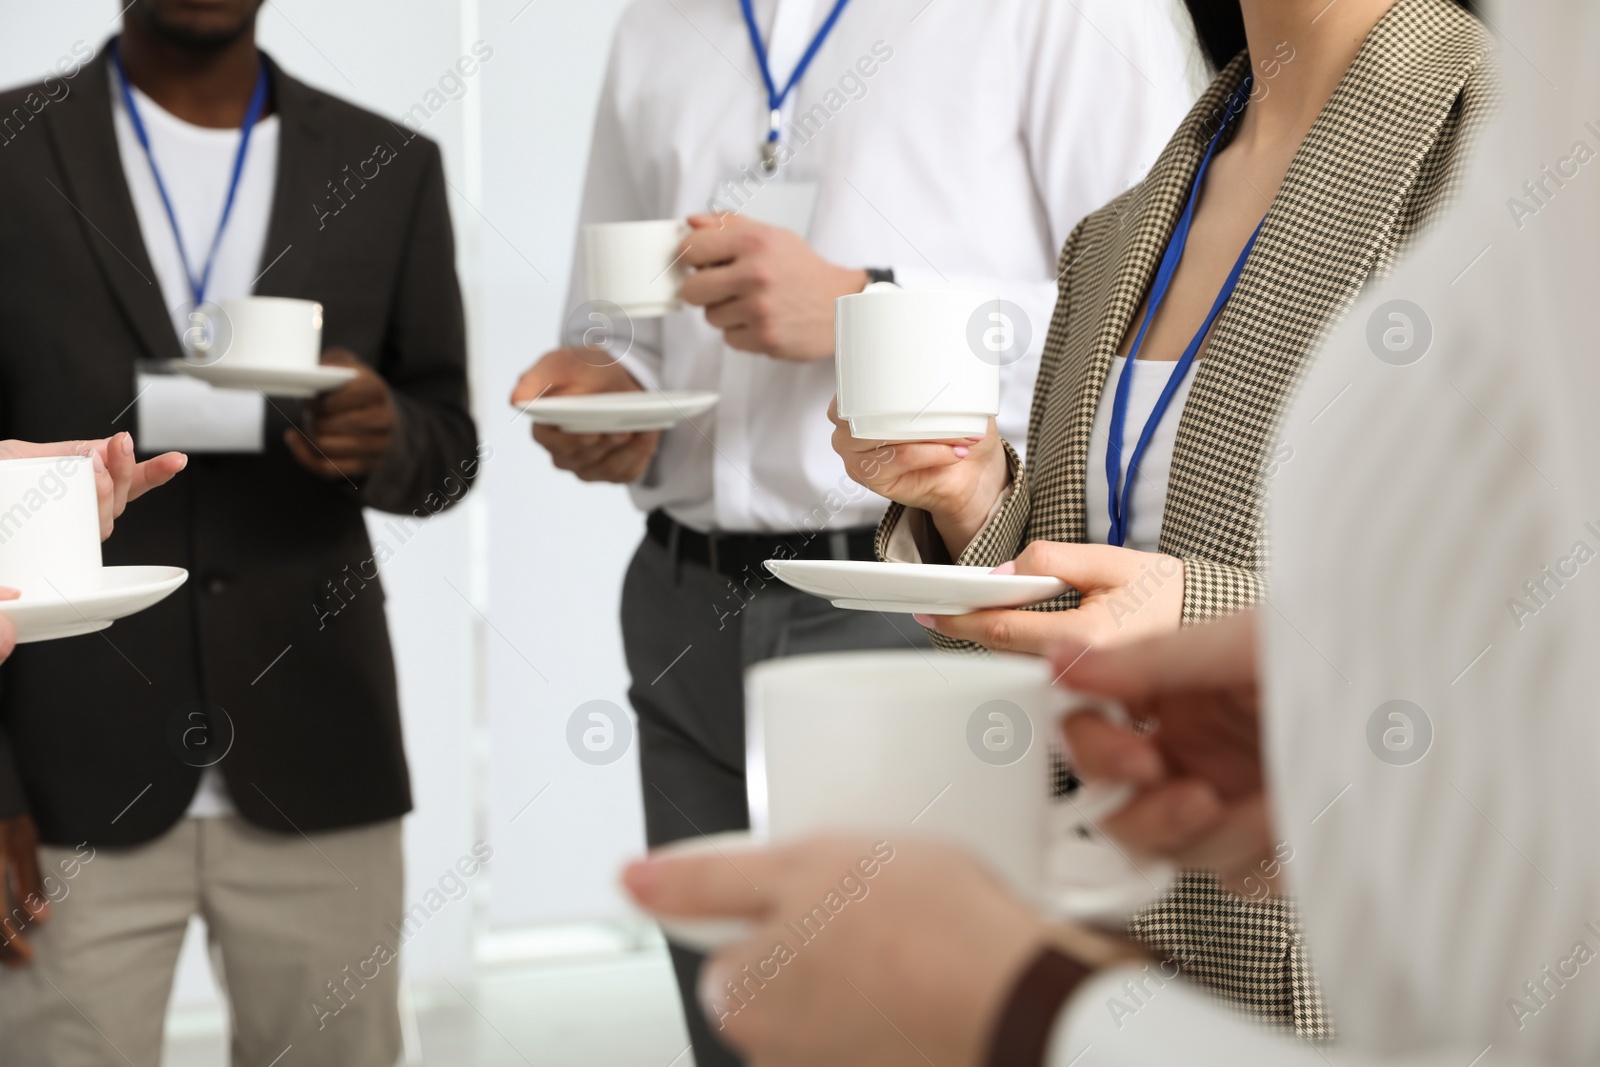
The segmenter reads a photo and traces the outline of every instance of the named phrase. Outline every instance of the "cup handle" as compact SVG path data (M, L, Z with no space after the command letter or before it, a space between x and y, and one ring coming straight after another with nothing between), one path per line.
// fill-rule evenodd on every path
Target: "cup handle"
M1046 821L1046 909L1060 919L1118 924L1162 893L1176 871L1164 861L1132 858L1100 831L1100 824L1127 804L1135 794L1135 788L1124 783L1087 783L1051 805L1053 816ZM1106 699L1069 694L1061 715L1095 711L1120 726L1132 721L1124 706Z
M1076 823L1087 827L1093 836L1104 837L1099 828L1099 824L1125 806L1133 798L1135 791L1133 787L1124 783L1087 783L1061 799L1073 810Z
M1062 705L1056 719L1063 724L1068 716L1088 712L1098 713L1115 725L1127 727L1131 724L1132 719L1124 705L1111 699L1088 695L1061 691Z
M1085 837L1080 831L1086 826L1096 836L1102 836L1098 829L1099 823L1125 806L1136 792L1131 785L1116 783L1086 784L1062 798L1073 811L1075 816L1074 831ZM1060 715L1063 720L1069 715L1087 712L1097 713L1119 726L1128 726L1132 720L1123 704L1109 699L1079 694L1065 694L1068 700ZM1071 755L1063 752L1064 758Z

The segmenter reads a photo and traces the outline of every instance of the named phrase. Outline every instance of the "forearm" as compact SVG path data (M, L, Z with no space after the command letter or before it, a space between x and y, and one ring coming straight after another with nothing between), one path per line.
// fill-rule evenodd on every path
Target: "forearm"
M362 504L391 512L438 511L463 495L478 462L476 432L470 415L465 317L455 265L455 246L445 193L445 179L437 148L428 144L432 156L420 185L384 348L371 362L387 384L396 413L389 451L360 487Z
M463 407L423 400L395 391L396 421L393 443L379 466L362 482L358 494L363 506L394 513L439 512L461 500L477 474L481 458L474 424Z
M1267 598L1266 575L1253 569L1175 553L1184 564L1184 590L1181 622L1184 627L1239 612Z
M958 528L940 532L952 559L962 565L994 567L1014 559L1024 546L1024 537L1031 510L1031 498L1021 457L1008 443L1002 442L1002 459L995 477L985 484L997 486L984 492L987 506L981 515L965 517ZM937 518L931 522L938 528Z
M1002 507L1013 487L1008 465L1000 464L992 476L986 477L978 492L974 493L967 506L957 511L928 512L928 523L943 542L945 552L951 560L959 560L978 536L994 519Z

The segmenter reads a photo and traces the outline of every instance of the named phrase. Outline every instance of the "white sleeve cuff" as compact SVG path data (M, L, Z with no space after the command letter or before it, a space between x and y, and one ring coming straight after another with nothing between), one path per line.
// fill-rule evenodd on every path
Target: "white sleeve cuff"
M927 522L926 513L918 509L907 508L901 514L891 533L885 549L885 562L920 564L924 561L918 541L915 528Z
M1156 963L1138 967L1129 965L1101 972L1081 986L1059 1013L1045 1059L1046 1067L1146 1067L1151 1064L1183 1063L1186 1067L1328 1067L1323 1058L1310 1046L1266 1030L1180 978L1165 978ZM1345 1056L1341 1063L1362 1062Z

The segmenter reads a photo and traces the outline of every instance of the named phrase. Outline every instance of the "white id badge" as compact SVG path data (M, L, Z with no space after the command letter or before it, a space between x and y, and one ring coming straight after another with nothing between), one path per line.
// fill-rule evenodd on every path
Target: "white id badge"
M136 448L144 453L174 450L195 453L261 453L265 446L265 398L258 392L215 388L207 383L178 374L136 372Z
M758 183L751 181L748 174L741 174L720 186L713 202L718 206L764 224L790 230L809 240L820 190L819 184L813 181L765 180ZM759 168L752 168L751 173L759 174Z

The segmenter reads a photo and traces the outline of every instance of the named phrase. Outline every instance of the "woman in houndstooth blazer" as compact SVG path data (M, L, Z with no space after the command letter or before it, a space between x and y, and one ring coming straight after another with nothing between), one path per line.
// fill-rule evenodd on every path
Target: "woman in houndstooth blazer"
M1317 343L1360 294L1449 203L1472 140L1495 102L1490 39L1477 19L1451 0L1247 0L1237 5L1189 0L1204 48L1220 70L1143 182L1078 224L1060 258L1060 289L1033 401L1026 468L992 430L985 440L897 445L887 461L878 442L855 441L841 424L834 440L853 478L894 501L879 528L879 555L885 559L998 567L1060 576L1073 587L1065 596L1026 609L922 620L945 649L1039 652L1055 641L1105 642L1209 619L1266 599L1262 508L1266 479L1279 463L1292 462L1292 443L1273 440L1280 411ZM1161 900L1131 920L1133 936L1251 1013L1317 1040L1333 1036L1289 903L1279 899L1251 900L1226 892L1208 872L1190 871ZM1189 391L1155 421L1168 424L1165 446L1147 453L1137 478L1165 477L1160 505L1132 515L1129 548L1105 544L1110 519L1087 506L1098 471L1100 502L1112 494L1105 411L1146 314L1149 293L1193 191L1197 207L1171 286L1136 356L1170 363L1198 335L1231 267L1244 264L1183 385ZM1120 450L1137 439L1146 415L1131 410ZM1217 151L1197 191L1193 187L1215 137Z

